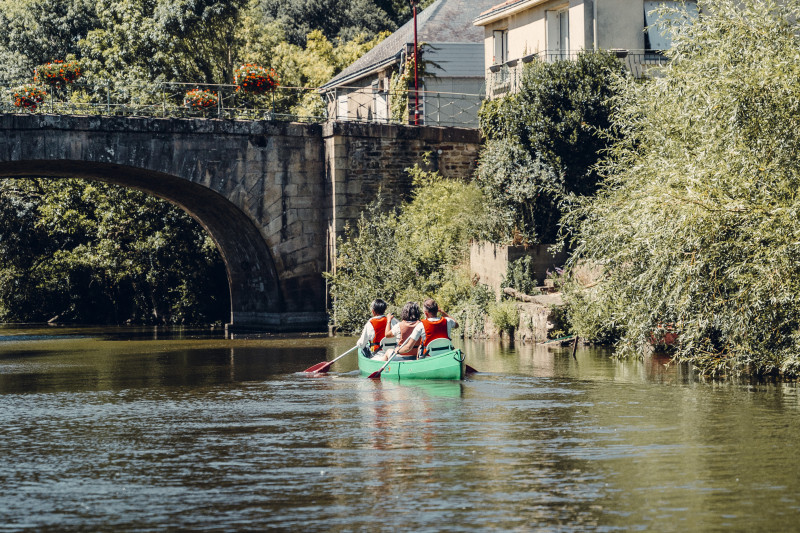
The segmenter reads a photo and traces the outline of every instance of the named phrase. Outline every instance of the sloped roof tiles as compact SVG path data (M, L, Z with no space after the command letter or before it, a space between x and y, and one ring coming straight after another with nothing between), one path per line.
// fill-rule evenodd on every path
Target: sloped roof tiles
M484 11L491 8L498 0L437 0L417 15L417 26L418 42L434 43L482 43L484 39L484 29L473 25L473 21ZM363 56L347 67L322 87L329 88L356 80L398 60L400 52L404 50L407 43L413 43L413 18ZM478 61L483 61L482 56Z

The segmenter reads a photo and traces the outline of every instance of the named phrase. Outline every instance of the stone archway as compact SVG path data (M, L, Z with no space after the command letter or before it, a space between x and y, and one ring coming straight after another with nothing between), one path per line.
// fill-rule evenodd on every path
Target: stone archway
M163 198L183 209L201 224L215 242L225 264L228 277L231 306L230 323L238 325L270 326L281 330L281 311L286 305L278 285L278 276L267 244L251 220L229 201L211 189L176 177L152 171L105 163L93 163L70 161L18 161L0 163L0 177L39 177L78 178L103 182L135 189Z

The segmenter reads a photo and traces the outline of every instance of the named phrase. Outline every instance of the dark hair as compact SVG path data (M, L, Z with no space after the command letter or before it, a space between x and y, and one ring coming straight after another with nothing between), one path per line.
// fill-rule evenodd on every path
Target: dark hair
M409 322L413 322L419 320L421 312L417 303L415 302L409 302L404 305L401 312L401 316L402 320Z
M385 313L387 307L387 303L381 299L378 298L373 301L371 305L371 310L373 310L376 314L381 315Z
M423 304L425 310L434 315L438 314L438 305L436 301L432 299L427 299Z

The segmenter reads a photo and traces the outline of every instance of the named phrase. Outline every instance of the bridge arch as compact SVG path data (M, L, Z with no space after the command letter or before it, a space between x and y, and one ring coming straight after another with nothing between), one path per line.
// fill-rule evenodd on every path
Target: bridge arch
M279 325L279 310L286 307L279 289L277 272L269 250L259 231L248 217L227 199L210 189L176 177L149 170L106 163L88 163L84 161L31 160L27 161L0 162L0 176L7 177L73 178L93 180L139 190L171 202L190 214L209 234L219 250L227 271L231 308L231 323L247 322L262 315L276 315L271 319Z
M321 275L325 268L325 211L313 205L324 195L324 169L319 126L210 120L55 116L51 115L0 115L0 177L67 177L101 181L144 191L169 201L185 210L206 229L218 247L227 270L231 303L231 324L236 328L253 328L275 331L303 331L324 329L326 322L324 282Z

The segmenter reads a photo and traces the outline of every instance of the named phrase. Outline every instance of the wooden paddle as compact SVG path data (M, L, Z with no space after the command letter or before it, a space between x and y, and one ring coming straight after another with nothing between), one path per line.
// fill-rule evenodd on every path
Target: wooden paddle
M370 379L379 379L382 371L385 369L398 353L396 349L391 356L386 362L379 370L374 372L367 377Z
M343 357L354 350L355 350L359 347L354 345L354 347L341 354L341 355L330 361L325 361L314 365L305 370L304 372L309 373L323 373L327 372L332 364L339 359Z

